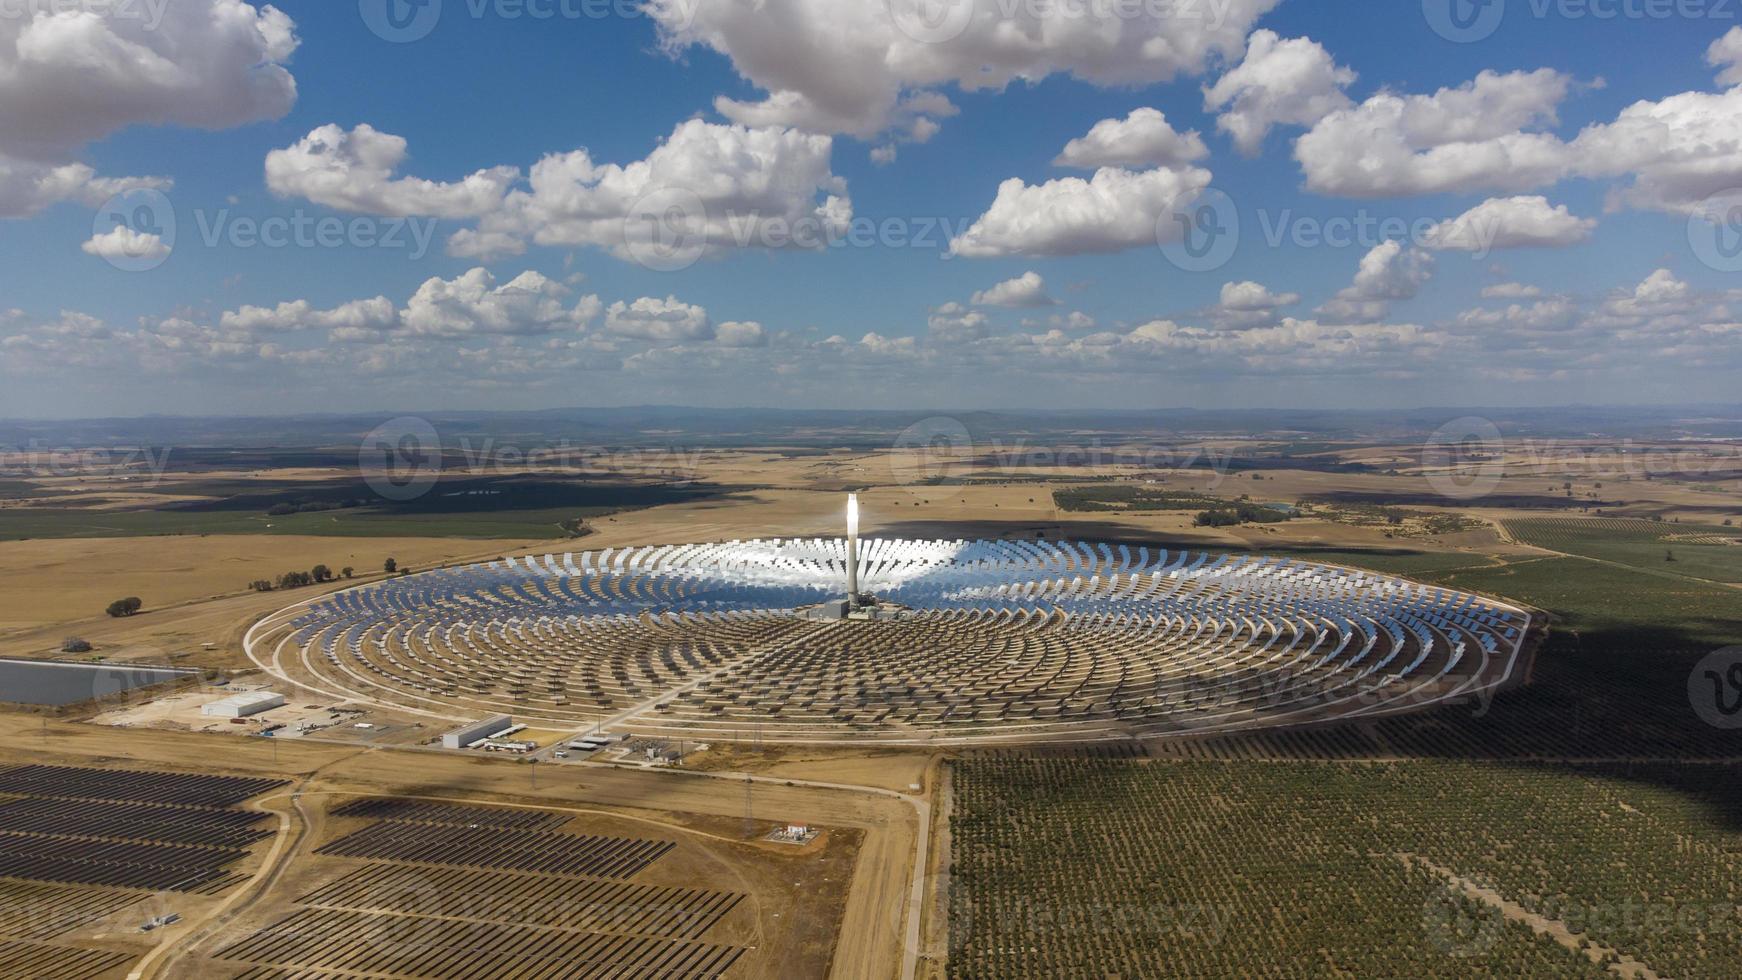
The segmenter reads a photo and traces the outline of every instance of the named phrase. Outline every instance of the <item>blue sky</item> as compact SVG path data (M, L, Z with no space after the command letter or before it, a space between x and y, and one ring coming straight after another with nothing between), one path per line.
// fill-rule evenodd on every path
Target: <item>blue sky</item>
M1742 294L1730 250L1701 254L1701 235L1728 242L1742 187L1742 94L1730 99L1742 38L1731 6L1683 4L1681 15L1596 17L1580 6L1511 0L1492 36L1459 44L1434 32L1436 1L1329 5L1290 0L1212 0L1167 14L1165 0L1084 7L1062 0L661 0L633 16L512 16L515 1L447 0L427 37L397 44L370 31L371 0L251 4L230 0L141 0L127 15L95 1L82 11L15 0L1 11L0 212L0 416L53 416L648 403L956 407L1383 406L1733 400ZM1227 194L1241 228L1236 249L1207 268L1182 268L1163 246L1179 216L1197 217L1212 190ZM634 229L646 201L679 202L678 252L650 263ZM235 232L276 218L345 228L333 243L262 247ZM939 40L903 32L915 2L965 11L961 33ZM822 249L787 248L779 235L824 213L840 244ZM1111 142L1072 167L1054 161L1101 122ZM1334 247L1310 240L1330 222L1386 222ZM534 187L533 164L585 150L561 182ZM1230 135L1241 105L1267 131L1248 156ZM157 220L117 231L111 213L173 213L173 242ZM1616 0L1601 10L1668 9Z

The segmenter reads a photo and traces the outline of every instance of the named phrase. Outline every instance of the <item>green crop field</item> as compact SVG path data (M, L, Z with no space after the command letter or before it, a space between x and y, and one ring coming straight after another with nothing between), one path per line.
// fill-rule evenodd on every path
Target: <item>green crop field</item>
M1519 561L1504 565L1426 573L1425 578L1440 584L1506 597L1553 612L1560 628L1593 638L1614 632L1633 638L1644 636L1703 644L1735 643L1742 620L1742 590L1667 574L1653 574L1653 570L1636 570L1581 558L1545 558Z
M1520 913L1553 920L1666 976L1719 978L1742 975L1742 837L1672 784L1700 780L1723 784L1731 814L1739 802L1736 767L1660 767L1671 771L1426 761L1406 763L1160 762L999 757L955 762L950 903L952 942L948 973L952 978L1163 976L1600 977L1607 969L1463 890L1465 881L1491 890Z
M401 502L380 499L360 480L278 485L226 485L231 495L191 503L174 501L146 509L112 510L64 507L13 507L0 509L0 539L139 536L195 534L247 534L375 537L563 538L576 521L597 519L620 512L705 497L717 492L717 488L687 485L594 483L559 479L514 478L442 481L427 495ZM311 508L290 513L273 513L275 509L293 510L299 507ZM205 490L221 489L214 481Z
M1742 537L1734 529L1625 519L1546 518L1504 521L1507 531L1518 541L1557 552L1725 583L1742 583Z
M1470 704L1385 720L1376 726L1394 752L1426 757L1454 756L1504 759L1605 758L1742 758L1742 732L1721 730L1702 723L1689 704L1688 682L1695 665L1711 651L1742 641L1742 590L1580 558L1544 558L1488 567L1423 574L1424 580L1512 599L1548 611L1553 631L1537 656L1530 685L1500 695L1490 704Z

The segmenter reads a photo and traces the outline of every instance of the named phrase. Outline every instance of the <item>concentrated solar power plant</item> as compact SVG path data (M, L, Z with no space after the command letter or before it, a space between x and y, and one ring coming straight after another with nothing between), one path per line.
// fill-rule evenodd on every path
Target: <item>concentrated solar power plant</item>
M248 649L261 664L324 691L446 719L508 713L529 724L691 738L813 742L874 739L895 743L991 744L1104 740L1251 729L1402 711L1484 691L1510 680L1530 625L1529 613L1492 599L1365 572L1284 559L1193 554L1103 543L876 539L858 544L857 589L845 597L854 538L725 542L522 557L407 577L337 593L270 618L252 631Z

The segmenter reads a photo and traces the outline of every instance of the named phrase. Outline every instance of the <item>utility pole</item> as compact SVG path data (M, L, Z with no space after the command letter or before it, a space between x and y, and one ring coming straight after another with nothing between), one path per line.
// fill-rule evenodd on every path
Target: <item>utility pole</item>
M744 836L745 840L752 840L754 833L754 823L752 811L752 797L754 781L752 776L746 775L745 780L744 815L743 819L744 825Z

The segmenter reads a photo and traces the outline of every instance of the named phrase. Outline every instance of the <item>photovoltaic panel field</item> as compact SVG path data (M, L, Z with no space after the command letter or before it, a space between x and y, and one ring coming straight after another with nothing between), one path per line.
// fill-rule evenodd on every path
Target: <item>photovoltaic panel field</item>
M278 780L37 765L0 771L0 792L12 795L0 800L0 977L94 980L116 976L135 959L134 953L82 945L73 934L118 915L147 916L134 907L163 894L218 895L243 879L232 869L273 833L260 827L268 813L234 809L234 805L282 785Z
M323 855L615 878L630 878L675 846L671 842L586 836L564 833L453 825L411 824L384 821L319 849Z
M742 893L632 881L678 846L674 842L571 833L567 816L553 811L386 798L365 798L336 806L330 816L344 822L373 821L316 850L334 873L296 899L294 908L215 952L216 962L247 966L230 975L255 978L373 975L441 979L491 976L570 978L708 978L724 976L746 952L745 946L708 939L746 898Z

